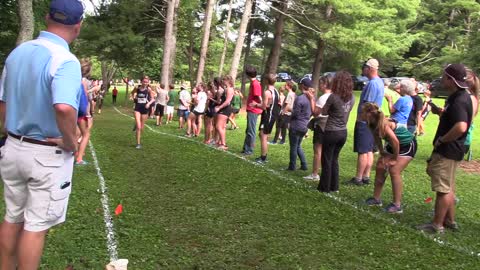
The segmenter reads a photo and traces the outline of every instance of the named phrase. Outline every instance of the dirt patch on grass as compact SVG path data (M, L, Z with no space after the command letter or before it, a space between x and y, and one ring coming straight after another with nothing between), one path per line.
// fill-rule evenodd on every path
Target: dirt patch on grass
M468 173L479 174L480 174L480 160L474 160L470 161L462 161L459 166L462 170Z

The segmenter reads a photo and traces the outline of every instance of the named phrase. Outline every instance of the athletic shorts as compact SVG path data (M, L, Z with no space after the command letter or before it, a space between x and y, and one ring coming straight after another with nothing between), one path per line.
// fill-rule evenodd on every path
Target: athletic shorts
M171 106L167 105L166 112L167 115L175 113L174 112L174 106Z
M263 132L263 134L271 134L276 121L276 118L272 116L266 111L264 111L261 116L261 120L259 130Z
M232 108L232 113L234 114L238 114L240 111L240 109L236 108Z
M427 167L427 173L431 178L431 185L432 191L446 194L450 193L452 185L455 183L455 175L457 167L458 167L459 161L448 159L439 154L434 152L428 162Z
M147 109L145 104L136 104L134 110L134 111L138 112L143 115L148 114L148 111L150 110Z
M314 129L313 142L313 144L323 144L324 138L324 130L323 132L320 126L316 126Z
M34 144L8 137L5 146L1 147L0 173L4 183L4 198L6 205L5 221L16 224L23 223L25 231L38 232L46 230L65 221L69 197L71 192L74 157L71 152L66 152L57 146L47 146Z
M414 158L417 150L417 144L416 140L412 140L409 144L401 145L400 144L399 151L399 157L407 157ZM391 146L388 143L385 148L385 151L390 154L393 154L393 150Z
M221 114L226 116L229 117L231 115L232 111L232 107L229 105L225 107L224 108L217 112L217 114Z
M155 112L154 114L158 116L163 116L164 114L165 109L165 105L157 104L156 103Z
M190 112L188 110L184 110L178 109L177 114L178 117L182 117L186 120L187 119Z
M193 113L195 116L198 116L206 114L203 112L198 112L194 110Z
M83 121L88 122L88 117L86 116L81 116L77 118L77 123L79 123Z
M364 154L369 152L373 152L374 148L374 139L372 134L369 128L368 127L366 122L362 121L356 121L355 125L354 134L354 152L356 152L359 154Z

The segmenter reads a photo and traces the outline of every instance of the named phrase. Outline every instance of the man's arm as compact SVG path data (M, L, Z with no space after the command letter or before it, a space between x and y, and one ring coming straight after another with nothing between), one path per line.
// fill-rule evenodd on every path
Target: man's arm
M438 138L436 142L435 143L435 147L443 143L448 143L454 141L460 137L466 132L467 132L468 127L468 123L466 122L458 122L443 136Z
M56 115L56 119L57 125L63 137L61 138L51 138L46 140L56 143L58 146L67 151L75 152L77 148L76 137L76 132L77 120L76 122L77 114L77 110L71 106L67 104L55 104L54 107Z
M0 101L0 115L1 133L7 133L5 124L6 114L6 103L4 101Z

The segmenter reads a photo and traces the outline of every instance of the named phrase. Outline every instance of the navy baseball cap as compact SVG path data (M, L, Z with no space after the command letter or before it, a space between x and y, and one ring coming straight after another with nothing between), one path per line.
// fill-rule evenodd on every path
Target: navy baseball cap
M300 81L300 84L304 85L305 87L310 88L313 86L312 80L306 77L304 78Z
M56 22L61 24L68 25L73 25L77 24L83 20L84 6L81 0L52 0L50 6L49 14L51 19Z

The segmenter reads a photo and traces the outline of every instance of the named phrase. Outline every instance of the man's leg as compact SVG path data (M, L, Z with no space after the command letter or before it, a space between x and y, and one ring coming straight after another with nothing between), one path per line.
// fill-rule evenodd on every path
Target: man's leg
M454 202L454 197L452 192L447 193L443 193L437 192L437 195L435 205L435 211L434 215L433 224L434 225L439 228L443 226L447 213L452 206Z
M367 155L367 160L365 170L364 170L362 179L369 178L370 176L372 165L373 167L374 156L373 152L368 152Z
M11 223L4 221L0 226L0 269L5 270L12 270L16 269L17 259L16 253L19 236L23 228L23 223Z
M40 232L36 232L22 231L18 244L18 269L27 270L34 270L38 269L43 251L45 239L48 229Z
M369 153L364 153L360 154L359 152L357 159L357 166L356 179L358 180L362 180L363 176L367 169L368 163L368 158Z

